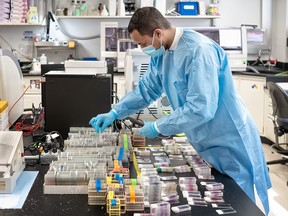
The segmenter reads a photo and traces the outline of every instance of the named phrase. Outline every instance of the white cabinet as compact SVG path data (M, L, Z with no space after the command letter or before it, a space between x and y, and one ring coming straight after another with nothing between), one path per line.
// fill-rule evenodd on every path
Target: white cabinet
M34 105L37 109L41 103L41 76L33 76L27 75L29 76L23 76L24 86L25 90L27 89L26 93L24 95L24 109L32 108L32 104L34 104Z
M264 90L266 82L266 78L265 77L253 76L237 75L233 77L236 88L240 94L241 98L242 98L244 103L249 111L257 127L260 134L260 135L264 135L264 117L265 111L264 113L265 107L264 108L265 97Z
M275 143L275 136L274 131L273 116L272 101L269 92L267 88L266 83L267 82L266 77L247 75L242 75L236 74L238 75L233 75L233 78L236 89L238 90L242 99L244 103L248 109L258 129L261 136L265 137ZM288 142L288 135L284 135L281 137L279 137L279 142Z

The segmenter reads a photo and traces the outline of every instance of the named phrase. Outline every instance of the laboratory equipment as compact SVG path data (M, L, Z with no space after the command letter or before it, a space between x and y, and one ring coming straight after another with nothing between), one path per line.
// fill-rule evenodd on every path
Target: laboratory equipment
M4 100L8 101L9 111L9 123L12 124L21 116L24 110L24 99L25 98L21 97L24 91L23 84L23 77L18 60L13 54L13 53L7 50L0 49L0 100Z
M270 46L268 42L266 29L260 29L255 27L253 28L246 27L247 41L247 53L250 54L258 54L259 52L259 50L267 50Z
M135 11L135 0L123 0L125 7L125 15L132 15Z
M69 73L86 74L92 74L107 73L107 62L105 61L90 61L72 60L68 60L64 62L65 72Z
M220 45L228 55L228 60L230 67L232 71L246 71L247 63L247 42L246 27L236 28L227 28L211 27L207 27L209 28L203 27L205 28L194 28L192 29L210 38Z
M136 86L143 75L148 69L150 61L150 57L142 52L142 50L137 48L138 49L129 49L126 51L125 62L125 74L126 86L125 92L127 93L129 92ZM158 118L164 115L169 114L172 112L172 108L168 99L166 95L164 93L158 100L153 103L149 105L149 107L142 110L136 115L140 115L145 117L153 115L157 117Z
M0 134L0 193L12 193L16 185L16 181L24 169L25 167L24 153L22 132L16 131L1 131Z
M90 119L98 114L108 112L111 108L111 89L112 91L111 82L111 74L79 74L53 71L45 74L46 79L45 90L46 95L45 120L45 131L58 131L65 140L67 138L69 127L73 126L88 127Z
M119 27L117 22L101 22L101 27L100 31L101 39L100 43L101 47L101 60L105 60L110 63L114 63L114 70L118 72L123 72L124 70L124 63L125 53L127 49L132 49L137 47L137 44L131 40L127 27ZM118 1L119 5L122 1Z

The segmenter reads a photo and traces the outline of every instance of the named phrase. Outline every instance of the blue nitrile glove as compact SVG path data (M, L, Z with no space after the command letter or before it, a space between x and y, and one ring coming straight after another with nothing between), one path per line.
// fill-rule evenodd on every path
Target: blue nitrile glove
M102 132L106 129L106 127L112 124L114 120L116 120L118 116L118 114L114 111L112 110L108 113L100 114L95 117L92 118L89 122L90 125L94 128L97 133ZM99 130L100 128L101 130L101 131Z
M144 124L144 126L139 130L139 134L144 136L148 138L154 138L158 136L159 134L156 129L154 125L154 122L150 121L145 121Z

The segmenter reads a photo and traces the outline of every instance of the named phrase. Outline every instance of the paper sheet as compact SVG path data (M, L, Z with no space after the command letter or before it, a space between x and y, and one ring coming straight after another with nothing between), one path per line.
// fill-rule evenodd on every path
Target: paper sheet
M38 171L23 171L17 180L16 185L12 193L13 194L0 194L0 209L21 209L23 205L36 178L38 174Z

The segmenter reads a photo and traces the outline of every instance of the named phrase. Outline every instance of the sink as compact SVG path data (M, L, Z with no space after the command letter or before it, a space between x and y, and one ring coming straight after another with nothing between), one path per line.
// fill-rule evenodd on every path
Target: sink
M267 75L284 76L288 76L288 71L286 71L282 69L275 67L271 67L270 71L267 67L261 66L257 65L259 66L249 66L255 68L260 74ZM248 71L246 72L251 73L258 74L256 73L251 70L247 69Z

